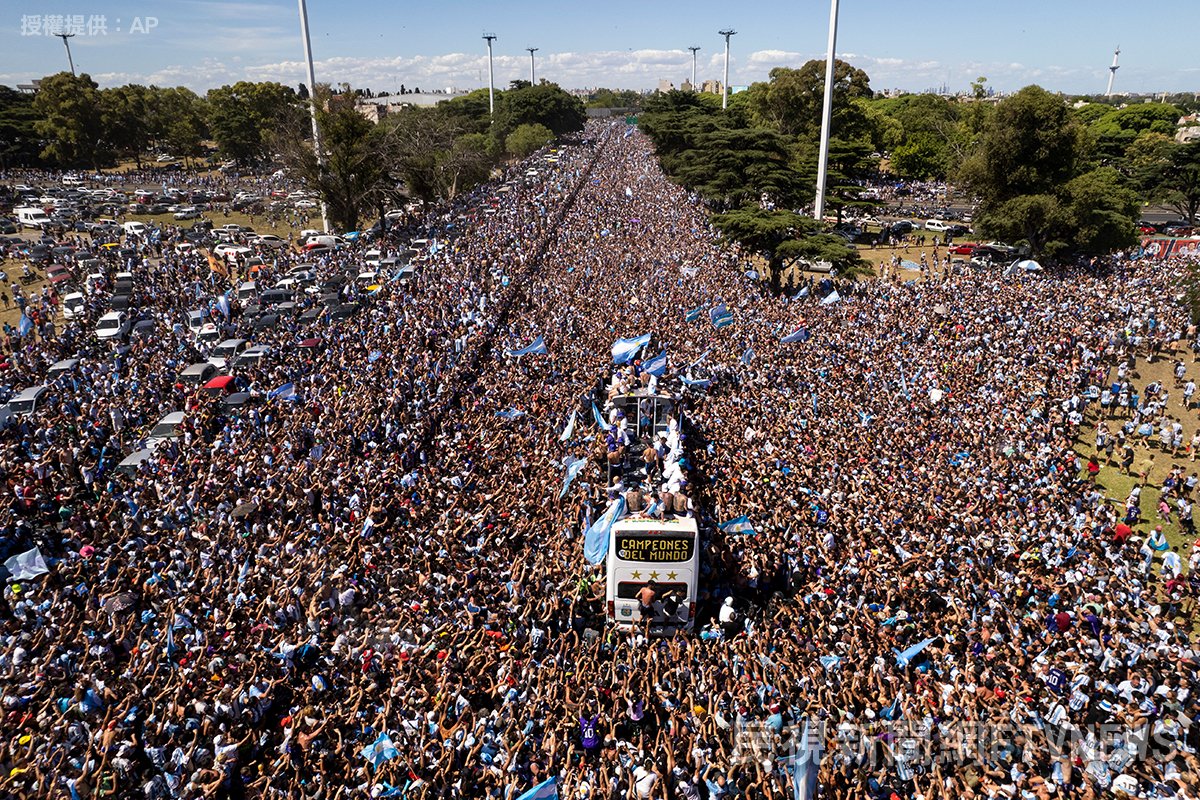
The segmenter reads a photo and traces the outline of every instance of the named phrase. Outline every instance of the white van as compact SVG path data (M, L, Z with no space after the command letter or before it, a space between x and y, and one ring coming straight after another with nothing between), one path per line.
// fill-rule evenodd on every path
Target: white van
M924 227L926 230L938 232L946 231L951 227L951 223L937 219L930 219L925 222Z
M144 222L134 221L123 222L122 229L127 236L135 236L144 237L147 232L147 227Z
M18 222L22 227L42 230L51 224L51 220L42 208L26 207L14 209Z

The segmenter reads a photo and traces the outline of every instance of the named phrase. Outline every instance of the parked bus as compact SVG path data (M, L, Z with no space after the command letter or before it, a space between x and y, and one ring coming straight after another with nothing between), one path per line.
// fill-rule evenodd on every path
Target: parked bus
M694 623L701 552L697 519L689 512L685 495L677 493L672 496L672 508L664 508L665 491L654 504L649 498L662 487L675 485L687 467L682 448L682 408L679 396L652 393L642 389L615 397L608 406L608 421L620 427L629 441L621 450L624 455L608 464L608 484L611 488L618 480L627 499L641 498L628 503L627 515L614 523L610 531L606 568L606 607L609 620L624 628L648 626L652 634L670 635L678 630L690 630ZM646 620L641 609L642 590L649 586L654 590L651 619ZM668 452L662 463L647 463L642 454L655 445Z

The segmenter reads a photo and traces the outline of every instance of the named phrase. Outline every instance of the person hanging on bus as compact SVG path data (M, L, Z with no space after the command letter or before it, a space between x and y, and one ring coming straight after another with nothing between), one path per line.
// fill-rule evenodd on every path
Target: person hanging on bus
M648 623L653 620L655 613L653 605L658 596L657 585L656 581L652 579L638 591L637 596L639 604L639 611L642 620Z

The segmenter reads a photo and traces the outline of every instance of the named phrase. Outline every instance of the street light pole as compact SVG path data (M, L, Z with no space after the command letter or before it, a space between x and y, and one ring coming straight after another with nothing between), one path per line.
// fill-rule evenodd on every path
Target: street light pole
M828 159L831 131L831 117L832 111L838 8L839 0L831 0L831 4L822 119L819 152L818 172L814 210L814 217L820 224L823 220L828 167Z
M531 86L536 85L535 76L535 70L534 53L540 48L529 47L525 49L530 53L530 82Z
M69 65L73 76L76 76L76 72L73 64L73 60L69 45L69 39L74 37L75 33L57 33L56 36L62 39L68 56Z
M725 39L725 49L724 72L722 90L722 109L727 109L729 70L730 46L730 37L736 34L736 31L730 29L718 31Z
M321 146L319 126L317 116L317 100L315 92L315 75L309 31L306 4L305 0L298 0L301 31L305 54L310 105L310 113L313 137L313 146L319 169L324 167L324 154ZM321 201L321 209L323 232L330 232L327 204L322 194Z
M493 73L492 42L497 38L494 34L486 33L482 37L487 41L488 57L489 93L489 114L494 117L494 84Z
M696 87L697 73L697 57L696 55L697 51L701 49L699 46L691 46L687 48L692 52L692 68L691 83L693 92L698 91Z

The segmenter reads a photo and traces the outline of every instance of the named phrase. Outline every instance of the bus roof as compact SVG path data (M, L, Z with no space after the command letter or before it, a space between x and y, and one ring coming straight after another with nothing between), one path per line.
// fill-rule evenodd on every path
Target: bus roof
M694 534L698 533L698 525L695 517L661 519L639 515L633 515L621 519L614 523L611 529L613 533L643 532L654 534L671 535Z

